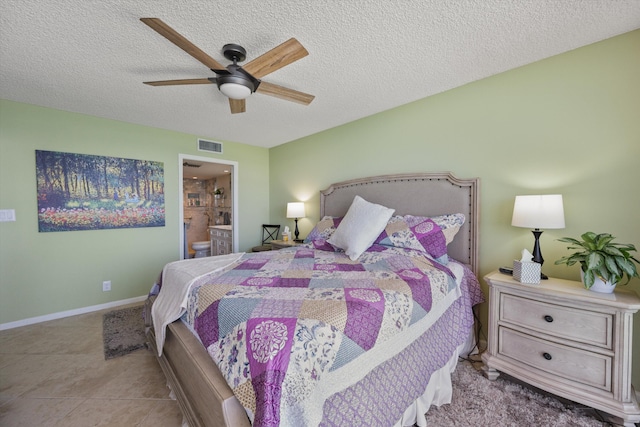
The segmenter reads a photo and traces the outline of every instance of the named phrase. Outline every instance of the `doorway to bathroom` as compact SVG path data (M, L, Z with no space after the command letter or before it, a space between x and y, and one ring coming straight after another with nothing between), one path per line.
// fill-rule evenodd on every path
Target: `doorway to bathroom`
M179 154L179 185L180 255L182 259L198 256L218 255L235 251L238 246L238 225L237 214L238 188L237 184L238 164L232 161L213 159L208 157ZM205 242L212 242L212 235L214 245L206 246Z

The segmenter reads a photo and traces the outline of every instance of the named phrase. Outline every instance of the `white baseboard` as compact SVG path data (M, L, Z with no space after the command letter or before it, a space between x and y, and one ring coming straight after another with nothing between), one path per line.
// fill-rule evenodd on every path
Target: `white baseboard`
M46 315L29 318L17 321L0 324L0 331L29 325L63 318L97 311L143 301L147 298L147 295L111 302L103 304L85 307L77 309L54 313Z

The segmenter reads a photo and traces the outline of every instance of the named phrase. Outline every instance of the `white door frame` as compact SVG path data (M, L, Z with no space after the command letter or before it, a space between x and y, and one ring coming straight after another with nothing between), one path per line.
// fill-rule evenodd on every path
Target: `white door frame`
M235 252L239 245L239 236L238 232L239 228L238 215L238 162L207 157L185 154L179 154L179 198L178 202L179 210L179 224L180 246L180 259L185 259L184 246L184 209L183 162L189 160L210 163L223 164L232 166L232 227L232 251Z

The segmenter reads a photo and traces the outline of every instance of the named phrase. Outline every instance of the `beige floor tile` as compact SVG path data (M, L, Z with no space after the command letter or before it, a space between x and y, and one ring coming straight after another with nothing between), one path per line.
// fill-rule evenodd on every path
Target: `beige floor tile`
M23 397L54 397L81 398L92 397L96 390L118 375L126 364L126 361L116 359L105 362L102 354L89 354L67 355L62 362L57 363L55 371L40 381L31 389L25 393Z
M59 421L55 426L64 427L111 426L115 427L132 426L136 426L142 422L156 405L157 402L150 400L108 399L87 399L80 405Z
M33 346L36 341L43 339L47 337L47 331L40 325L30 325L22 328L17 328L10 330L0 331L0 353L7 354L23 354L27 353L27 349Z
M169 399L169 390L166 384L166 380L160 367L155 357L148 350L141 350L143 355L131 354L122 358L127 360L127 364L118 375L111 379L104 385L98 388L93 396L95 398L138 398Z
M112 309L107 309L94 312L82 314L80 315L67 317L42 323L41 325L47 327L70 327L81 326L87 328L94 328L102 331L102 325L103 315ZM126 306L118 307L119 308L123 308Z
M54 426L66 416L83 403L83 399L32 399L16 398L7 403L0 406L0 425L4 427L32 427L37 426L41 427L50 426Z
M46 378L48 378L58 372L63 365L69 363L64 356L52 355L53 356L39 355L21 354L23 355L3 355L3 359L8 360L0 369L0 396L5 397L15 397L20 396L33 389Z
M31 354L76 354L103 353L103 346L102 331L94 328L72 327L65 327L55 328L55 334L51 332L54 328L50 326L42 326L34 337L31 345L24 349L24 353Z
M17 362L22 358L23 358L23 355L18 354L0 353L0 369L13 364Z
M165 400L156 403L156 405L138 427L181 427L183 416L176 401L170 400Z
M101 311L8 330L0 332L0 427L25 426L54 426L58 427L91 426L132 426L181 427L182 416L176 402L170 399L164 376L153 354L144 348L126 356L105 360L103 355L102 324L103 314L111 310Z

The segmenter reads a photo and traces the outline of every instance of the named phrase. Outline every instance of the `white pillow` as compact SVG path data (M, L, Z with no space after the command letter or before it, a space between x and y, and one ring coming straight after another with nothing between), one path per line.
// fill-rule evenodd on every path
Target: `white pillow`
M356 195L348 211L334 233L327 241L333 246L344 250L351 260L356 260L365 250L369 248L384 229L395 210L376 204L368 202L359 196Z

